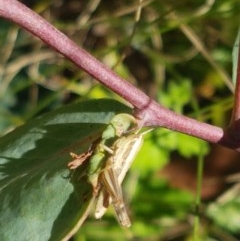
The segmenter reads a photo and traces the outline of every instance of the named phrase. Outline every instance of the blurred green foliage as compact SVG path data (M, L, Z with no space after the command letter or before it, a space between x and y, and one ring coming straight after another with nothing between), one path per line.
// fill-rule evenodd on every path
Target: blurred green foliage
M129 81L140 88L164 106L182 114L223 127L227 126L232 105L232 92L226 82L231 86L232 62L231 57L232 49L239 25L239 14L240 8L238 0L206 1L155 1L143 1L141 19L136 22L135 15L139 5L138 1L80 1L76 0L30 1L24 0L26 4L60 29L76 42ZM208 154L209 146L201 140L163 129L159 129L147 134L145 143L134 164L125 184L133 226L130 230L124 230L117 226L111 211L100 221L90 220L81 230L75 240L113 240L149 240L174 240L175 236L182 240L192 240L192 230L191 221L194 202L191 194L171 188L160 176L159 170L171 160L171 153L175 152L187 159ZM123 100L98 83L85 73L64 59L25 31L6 21L0 19L0 50L1 54L0 67L0 130L2 135L17 126L34 117L68 103L78 100L106 97ZM205 237L212 234L208 226L205 230L203 225L204 232L198 240L211 240ZM212 221L217 227L221 222L221 216L210 214ZM236 228L225 226L230 235L235 234ZM231 207L237 212L238 204ZM172 231L179 228L179 232Z

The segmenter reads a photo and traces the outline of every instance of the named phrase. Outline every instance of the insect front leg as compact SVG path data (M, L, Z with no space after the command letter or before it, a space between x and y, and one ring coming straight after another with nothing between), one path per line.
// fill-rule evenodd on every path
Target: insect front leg
M88 152L90 151L86 152L85 152L79 155L76 154L72 152L71 151L70 155L73 159L72 161L68 163L68 168L72 170L73 169L75 169L82 165L83 162L88 159L88 156L89 158L92 154L92 151Z

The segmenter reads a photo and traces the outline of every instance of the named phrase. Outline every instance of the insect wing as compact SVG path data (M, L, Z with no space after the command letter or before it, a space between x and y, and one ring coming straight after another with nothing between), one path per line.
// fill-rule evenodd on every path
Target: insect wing
M133 161L138 152L142 145L143 141L143 135L141 134L134 134L127 136L119 139L115 142L113 147L114 151L112 158L112 162L113 168L114 171L117 176L118 184L121 185L123 180ZM110 195L102 190L99 195L96 206L95 217L98 219L102 217L106 211L108 207L112 202L112 200L111 195Z
M103 188L112 200L113 206L115 210L117 217L118 220L121 225L127 227L131 226L131 223L127 213L125 205L123 199L122 190L117 178L117 176L113 168L110 166L111 167L106 167L106 168L101 175L100 179L101 179L103 186ZM108 159L108 162L111 162L112 158L112 157ZM112 165L114 163L107 163L108 165ZM105 197L103 195L103 206L104 204L104 199ZM110 198L109 201L110 203Z
M133 134L118 140L116 143L116 149L115 153L113 157L114 167L114 169L117 174L119 183L121 184L126 175L127 172L131 166L133 162L143 143L143 135L141 134Z

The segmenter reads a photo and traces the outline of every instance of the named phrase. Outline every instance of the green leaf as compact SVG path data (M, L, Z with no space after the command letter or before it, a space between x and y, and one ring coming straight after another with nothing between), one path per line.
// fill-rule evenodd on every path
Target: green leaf
M173 110L179 113L182 113L183 108L191 99L192 93L192 89L191 82L187 79L182 79L182 81L177 83L173 81L169 81L168 86L166 92L161 92L160 96L159 97L159 102Z
M1 138L0 147L0 190L1 194L0 205L0 232L1 240L7 241L48 240L60 240L75 226L77 222L85 213L91 200L91 187L87 182L84 174L87 163L71 173L67 167L68 162L71 161L70 152L81 153L87 150L92 142L99 136L106 125L116 113L130 112L130 109L117 101L103 99L77 103L65 106L53 112L46 114L27 123Z

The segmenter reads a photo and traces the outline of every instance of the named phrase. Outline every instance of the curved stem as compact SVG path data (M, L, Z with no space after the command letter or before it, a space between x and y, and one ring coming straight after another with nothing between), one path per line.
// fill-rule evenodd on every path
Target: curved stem
M21 26L39 38L58 52L64 55L68 59L78 66L116 93L121 96L135 107L137 116L144 119L144 125L149 126L160 126L194 136L213 143L220 143L227 146L231 146L229 139L224 137L224 133L221 128L206 124L184 116L175 113L163 107L151 99L141 91L119 76L88 53L78 46L65 35L54 27L40 16L16 0L0 0L0 16L1 16L14 22Z

